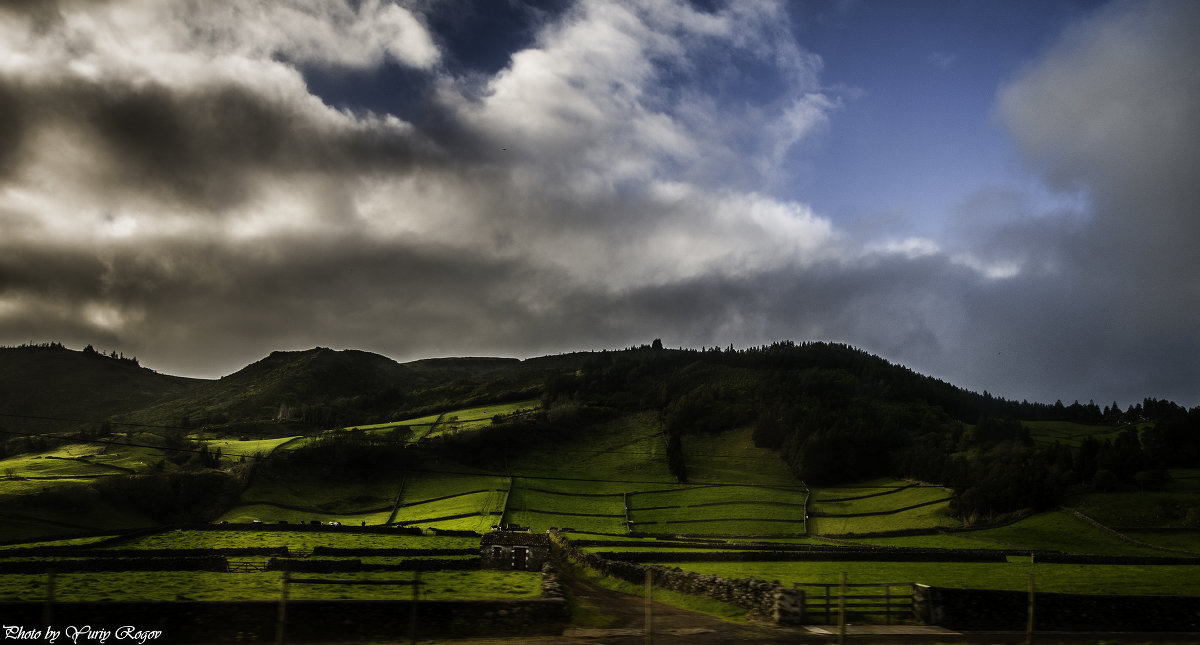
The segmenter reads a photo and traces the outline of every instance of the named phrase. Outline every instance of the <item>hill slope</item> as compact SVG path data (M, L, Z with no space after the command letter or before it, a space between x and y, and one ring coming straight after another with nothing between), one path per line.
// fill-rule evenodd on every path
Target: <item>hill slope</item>
M30 433L69 432L94 425L115 415L125 414L185 394L205 381L166 375L138 366L136 361L110 357L99 353L71 350L55 344L0 349L0 413L13 416L0 417L0 423L14 431ZM56 421L51 419L81 419L86 423Z

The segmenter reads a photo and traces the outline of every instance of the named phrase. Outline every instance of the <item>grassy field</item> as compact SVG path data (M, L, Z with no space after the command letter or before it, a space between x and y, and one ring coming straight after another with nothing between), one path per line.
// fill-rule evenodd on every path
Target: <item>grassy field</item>
M55 598L60 601L274 600L280 597L281 572L247 573L191 572L89 572L85 573L62 573L54 576ZM541 573L532 572L480 570L421 572L422 598L439 600L462 599L507 599L536 598L540 596ZM355 585L308 585L296 584L289 587L289 599L406 599L411 597L410 587ZM47 577L43 575L7 574L0 578L0 600L40 601L45 599ZM410 572L365 572L357 574L324 575L320 577L354 579L413 579Z
M1169 490L1163 491L1116 492L1111 493L1080 495L1067 499L1065 505L1075 509L1111 528L1183 528L1188 526L1189 511L1193 522L1200 522L1200 497L1192 490ZM1200 526L1190 527L1200 530Z
M568 527L588 532L624 533L626 529L622 493L628 494L635 530L668 533L802 534L806 490L776 457L763 464L764 450L752 446L749 429L685 439L690 481L700 484L679 484L666 469L665 445L656 416L649 414L630 416L601 426L578 440L558 444L554 449L536 450L509 465L518 479L509 503L508 522L535 528ZM787 522L761 521L775 519L795 520Z
M279 522L339 521L345 524L382 524L388 521L403 479L401 475L385 476L373 481L338 480L334 482L315 475L294 474L285 476L276 476L269 473L255 478L252 484L241 496L241 503L224 514L219 520L240 523L258 520L266 522Z
M360 430L374 434L386 434L396 432L406 433L408 442L417 442L424 439L478 429L491 425L493 417L497 416L537 410L541 403L535 399L511 403L497 404L467 408L439 414L381 423L346 427L342 430Z
M491 526L499 523L508 487L508 478L486 473L473 474L465 470L461 473L450 472L434 473L411 473L406 476L400 498L400 505L388 521L396 523L407 523L424 527L434 527L481 532L489 530ZM471 514L471 518L439 519L466 514Z
M0 461L0 475L22 477L50 477L65 476L78 477L99 474L110 474L114 471L101 465L89 464L88 459L103 451L105 446L98 444L70 444L53 450L32 454L17 455Z
M695 482L754 484L766 486L798 486L800 483L787 467L777 451L756 447L752 439L753 428L747 427L713 435L689 435L682 442L689 479Z
M925 486L910 486L912 487L890 489L883 493L856 499L841 498L846 501L836 501L832 498L815 497L812 509L828 515L840 515L887 512L894 512L900 509L932 502L948 502L951 496L950 491L941 487ZM823 491L827 496L829 491Z
M229 466L239 462L244 458L248 460L253 458L270 455L278 447L298 439L300 437L293 436L288 437L248 440L231 438L207 439L202 440L208 447L210 451L221 450L222 454L221 462L222 466Z
M1200 578L1196 565L1161 566L1033 564L1026 562L986 563L815 562L738 562L734 563L670 563L665 566L677 566L686 570L734 578L753 577L789 585L796 583L838 583L841 573L846 572L849 583L886 583L913 582L944 587L1020 590L1027 589L1029 575L1034 574L1037 589L1044 592L1105 594L1139 594L1200 595Z
M390 510L361 513L339 512L319 512L286 508L265 504L242 504L225 513L220 520L232 523L250 523L257 520L272 524L283 522L294 524L308 524L313 521L324 523L337 521L344 525L380 525L386 522L390 514Z
M310 551L316 546L343 548L457 548L478 547L478 538L460 537L397 535L375 533L358 533L334 531L258 531L248 530L226 531L200 531L174 530L141 537L109 547L113 549L185 549L208 548L280 547L285 546L294 551Z
M635 488L648 488L647 484L666 484L673 487L677 482L666 467L665 445L655 413L642 413L625 417L588 429L587 433L565 439L549 448L531 450L509 464L511 472L523 478L538 481L537 487L571 492L592 493L623 493Z
M441 415L436 425L424 436L430 438L474 430L491 425L493 417L537 410L541 406L538 400L529 400L520 402L500 404L463 409Z
M1050 444L1057 442L1067 446L1076 447L1080 446L1084 439L1090 437L1102 441L1106 439L1115 439L1125 427L1105 424L1086 424L1062 421L1025 421L1021 423L1029 429L1030 435L1036 442Z

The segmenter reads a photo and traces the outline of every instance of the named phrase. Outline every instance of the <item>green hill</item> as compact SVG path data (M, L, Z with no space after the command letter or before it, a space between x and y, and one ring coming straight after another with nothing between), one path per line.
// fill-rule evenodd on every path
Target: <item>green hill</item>
M667 350L652 346L528 359L452 358L400 363L370 352L323 349L275 353L219 380L194 380L157 374L125 359L51 346L0 350L5 442L0 474L11 482L0 494L0 516L40 517L44 525L111 530L151 522L321 519L476 529L504 523L540 528L569 527L601 534L739 535L781 539L943 530L1057 508L1069 495L1170 490L1173 472L1197 466L1200 412L1150 399L1127 411L1009 401L967 391L842 344L788 342L742 350ZM53 513L53 505L69 498L94 499L129 513L112 513L113 523L79 523ZM1185 529L1198 515L1181 495L1157 497L1154 502L1172 517L1162 528ZM1055 434L1068 430L1083 439L1064 443ZM79 419L57 425L33 417ZM40 434L36 447L25 434Z
M164 375L139 366L135 360L109 356L92 351L74 351L57 344L0 349L0 417L0 428L23 433L70 432L92 427L112 417L151 406L161 401L172 400L202 384L202 380Z

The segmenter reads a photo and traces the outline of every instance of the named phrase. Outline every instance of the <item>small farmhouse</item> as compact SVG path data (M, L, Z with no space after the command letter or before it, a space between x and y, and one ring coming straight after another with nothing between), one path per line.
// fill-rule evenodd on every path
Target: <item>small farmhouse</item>
M486 568L540 571L544 563L549 562L551 542L547 534L504 531L494 531L482 536L480 549L483 566Z

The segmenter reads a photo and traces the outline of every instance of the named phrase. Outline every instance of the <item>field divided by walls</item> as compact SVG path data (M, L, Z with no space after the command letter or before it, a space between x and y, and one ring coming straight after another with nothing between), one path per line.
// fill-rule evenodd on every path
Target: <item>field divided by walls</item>
M942 487L923 485L904 480L883 478L848 486L819 487L813 490L810 506L809 531L811 535L841 536L883 533L900 530L928 530L958 527L961 523L949 514L950 492Z

